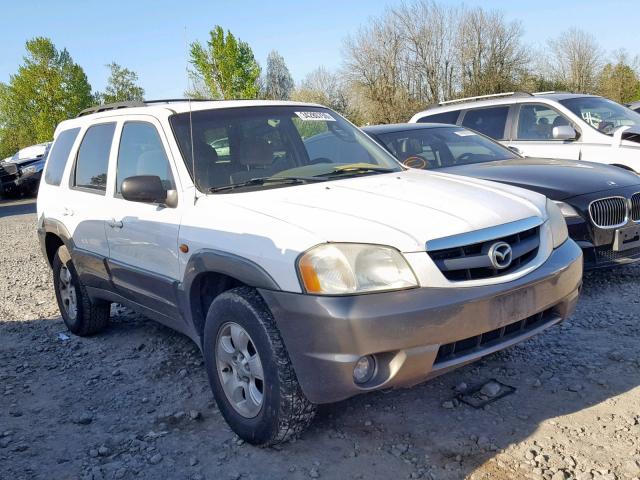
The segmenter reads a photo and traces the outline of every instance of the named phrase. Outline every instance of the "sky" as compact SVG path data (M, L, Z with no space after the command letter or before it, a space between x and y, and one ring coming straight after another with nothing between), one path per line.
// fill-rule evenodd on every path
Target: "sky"
M343 42L371 17L379 16L387 6L398 5L401 0L324 0L320 1L266 0L211 0L207 1L187 0L100 0L0 0L0 82L7 82L22 61L25 41L36 36L50 37L58 49L67 48L75 61L83 67L94 90L104 89L108 75L107 64L113 61L137 72L148 99L182 97L188 85L186 71L188 58L187 44L196 40L204 42L214 25L219 24L250 44L259 63L264 66L269 52L274 48L283 56L295 80L299 81L308 73L320 65L334 70L341 67ZM572 27L590 32L607 52L623 48L633 55L640 55L640 46L634 26L623 19L637 10L638 0L465 0L465 6L502 10L508 20L520 20L525 30L524 42L543 47L547 40ZM459 0L439 0L442 4L461 5Z

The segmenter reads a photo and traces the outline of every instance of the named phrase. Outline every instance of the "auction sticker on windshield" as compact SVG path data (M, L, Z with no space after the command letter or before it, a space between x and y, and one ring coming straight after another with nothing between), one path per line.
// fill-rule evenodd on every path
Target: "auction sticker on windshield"
M327 112L322 112L309 111L305 112L294 112L300 119L307 121L335 121L335 118Z
M473 132L466 130L462 130L458 131L455 131L454 133L459 136L463 137L470 136L474 136L477 134Z

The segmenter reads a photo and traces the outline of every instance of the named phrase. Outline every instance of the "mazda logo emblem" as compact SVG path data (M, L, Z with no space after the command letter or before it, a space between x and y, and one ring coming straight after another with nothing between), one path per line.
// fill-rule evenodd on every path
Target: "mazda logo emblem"
M497 242L491 246L488 252L488 254L491 264L495 269L499 270L507 268L511 265L512 261L513 253L511 246L505 242Z

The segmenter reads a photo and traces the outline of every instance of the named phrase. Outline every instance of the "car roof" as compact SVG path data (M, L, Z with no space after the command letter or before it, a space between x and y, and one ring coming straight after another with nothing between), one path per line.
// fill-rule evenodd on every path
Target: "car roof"
M149 115L161 117L165 117L169 114L175 114L216 109L258 107L283 106L318 107L327 108L322 105L311 103L288 101L266 100L195 100L182 99L178 100L162 100L146 102L124 102L119 104L107 105L85 110L77 117L63 121L58 125L58 129L81 126L99 119L105 119L130 115Z
M454 128L463 128L455 125L439 123L397 123L393 124L384 124L361 127L365 132L373 134L382 134L403 131L427 129L447 127Z
M573 98L589 97L598 98L599 96L595 95L565 92L540 92L534 93L518 92L514 92L509 94L498 94L493 96L479 97L473 97L469 99L460 99L433 105L413 116L421 115L424 116L444 112L471 109L475 109L519 103L535 102L540 99L552 101L561 101Z

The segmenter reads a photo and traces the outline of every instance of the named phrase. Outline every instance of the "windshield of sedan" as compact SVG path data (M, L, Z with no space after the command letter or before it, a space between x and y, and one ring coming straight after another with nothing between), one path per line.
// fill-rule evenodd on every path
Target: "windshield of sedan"
M613 101L600 97L577 97L563 100L559 102L584 120L588 125L597 130L608 135L612 135L617 128L624 126L632 126L640 124L640 114L637 113Z
M513 152L482 135L467 129L456 127L432 127L434 128L413 129L389 133L377 134L375 135L397 159L406 166L414 168L427 169L432 169L518 158Z
M392 156L352 125L334 112L327 108L300 106L266 106L204 110L173 115L170 121L182 154L189 170L197 186L203 192L232 192L240 188L259 189L293 185L303 183L396 171L403 169Z

